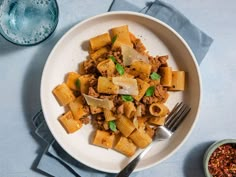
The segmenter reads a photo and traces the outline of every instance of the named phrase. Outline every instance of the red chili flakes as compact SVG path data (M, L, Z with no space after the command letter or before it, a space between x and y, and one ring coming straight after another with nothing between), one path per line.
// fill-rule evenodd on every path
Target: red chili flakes
M208 167L209 171L213 177L236 177L236 146L232 144L224 144L217 148L212 154L209 160Z

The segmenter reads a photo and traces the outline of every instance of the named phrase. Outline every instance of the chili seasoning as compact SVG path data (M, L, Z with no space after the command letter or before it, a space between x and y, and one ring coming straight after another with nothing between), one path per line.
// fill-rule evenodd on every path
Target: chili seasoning
M209 171L213 177L236 177L236 144L225 144L220 146L211 154L208 164L208 167Z

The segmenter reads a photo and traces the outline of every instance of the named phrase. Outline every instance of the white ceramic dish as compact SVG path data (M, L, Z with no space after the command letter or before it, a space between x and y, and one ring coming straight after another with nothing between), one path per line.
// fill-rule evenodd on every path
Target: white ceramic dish
M201 98L201 81L197 63L193 54L184 40L171 28L162 22L152 17L137 13L127 12L110 12L90 18L76 25L65 34L59 41L51 52L44 67L41 83L41 102L44 115L49 128L56 140L66 152L79 161L92 168L102 171L114 173L119 171L131 160L119 153L113 150L109 150L94 146L89 143L89 138L93 130L91 125L85 126L74 134L68 135L58 121L58 117L64 112L64 108L59 105L52 93L53 88L64 81L65 74L71 71L78 71L78 65L81 61L85 60L88 55L88 39L102 33L106 32L113 27L126 24L129 26L129 30L141 39L152 55L169 55L169 64L173 69L186 71L187 75L187 86L185 92L171 92L167 104L171 109L178 101L183 101L191 106L192 109L187 118L170 140L161 142L156 142L151 150L139 164L136 169L136 171L142 170L153 166L161 162L174 153L183 143L187 138L191 131L196 121L198 115Z

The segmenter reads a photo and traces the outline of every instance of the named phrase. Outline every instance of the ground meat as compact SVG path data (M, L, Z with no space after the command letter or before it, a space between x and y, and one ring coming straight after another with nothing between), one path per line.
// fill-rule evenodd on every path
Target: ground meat
M83 109L84 111L89 114L90 113L89 106L85 105L84 104Z
M110 56L114 56L117 62L121 64L122 64L123 59L122 61L122 59L121 48L117 48L117 49L110 51L108 55Z
M124 114L124 105L122 104L117 108L116 113L119 114Z
M154 56L149 56L149 58L148 58L150 63L152 66L151 72L157 72L160 66L161 67L168 66L167 62L168 58L168 55L164 55L166 56L160 56L152 57Z
M88 95L98 98L99 97L99 93L96 92L93 87L89 87Z
M146 115L146 110L148 110L145 105L145 104L142 103L138 101L135 101L135 105L138 106L140 105L141 107L141 113L142 115Z
M108 77L107 70L104 70L100 71L101 75L104 77Z
M86 101L83 95L81 98L81 101L84 106L85 105L88 103Z
M142 102L145 104L151 104L155 102L163 103L166 102L166 101L168 97L169 96L166 88L165 88L161 85L157 85L155 88L154 95L152 96L145 96L142 98Z
M79 119L83 122L82 123L86 125L87 124L90 122L90 119L87 117Z
M107 57L101 57L97 58L95 62L97 63L95 64L97 64L105 60Z
M143 44L140 39L137 39L133 41L134 46L134 50L135 48L139 53L144 54L146 54L146 49L144 45Z
M94 77L92 77L89 81L89 86L92 87L96 87L97 85L98 79Z
M122 96L117 95L114 95L113 98L113 102L115 106L120 105L124 102L123 101L121 97Z
M156 97L152 96L145 96L142 98L142 102L145 104L151 104L155 102L157 102L158 99Z
M158 58L160 57L156 56L156 57L149 56L149 61L152 66L151 72L157 72L159 67L161 66L161 63Z
M106 120L103 124L103 128L106 130L109 130L109 126L107 121Z
M93 115L92 118L92 125L96 128L100 130L104 130L103 123L104 125L105 118L103 114L95 114L97 115Z
M146 110L147 110L145 105L141 103L140 106L141 104L141 113L142 115L146 115Z
M106 98L113 101L114 107L116 107L122 104L123 102L121 96L117 95L110 95L100 94L99 98L103 99Z
M88 74L92 73L96 73L97 71L96 64L94 60L90 59L89 59L85 61L84 61L83 65L84 67L84 71L86 74L90 73Z
M159 56L158 58L159 62L160 60L161 66L168 66L167 61L168 59L168 55L164 55L166 56Z
M165 103L169 95L166 88L165 88L161 85L157 85L154 92L155 97L159 98L158 99L158 102L164 103L164 101Z

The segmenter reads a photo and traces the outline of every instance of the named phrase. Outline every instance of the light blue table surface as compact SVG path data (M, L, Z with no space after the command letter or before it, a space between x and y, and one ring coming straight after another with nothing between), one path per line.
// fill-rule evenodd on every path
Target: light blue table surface
M236 41L236 0L230 0L225 1L219 0L164 0L177 8L193 22L197 26L212 37L214 41L208 53L200 66L203 88L203 96L199 119L189 138L181 148L170 158L156 166L138 173L137 177L151 177L155 176L162 177L200 177L204 176L202 165L202 160L204 152L209 145L216 140L228 138L236 138ZM32 128L31 117L41 108L39 94L40 80L44 64L52 48L59 38L72 26L79 21L76 14L81 13L91 9L85 5L91 4L92 0L83 1L84 7L77 7L79 0L58 0L60 11L60 18L58 26L54 34L46 41L36 46L30 47L22 47L11 44L0 37L0 110L1 114L0 123L0 177L40 177L45 175L34 170L40 148L39 140L32 133ZM103 2L108 0L101 0L101 7ZM140 5L143 0L138 0Z

